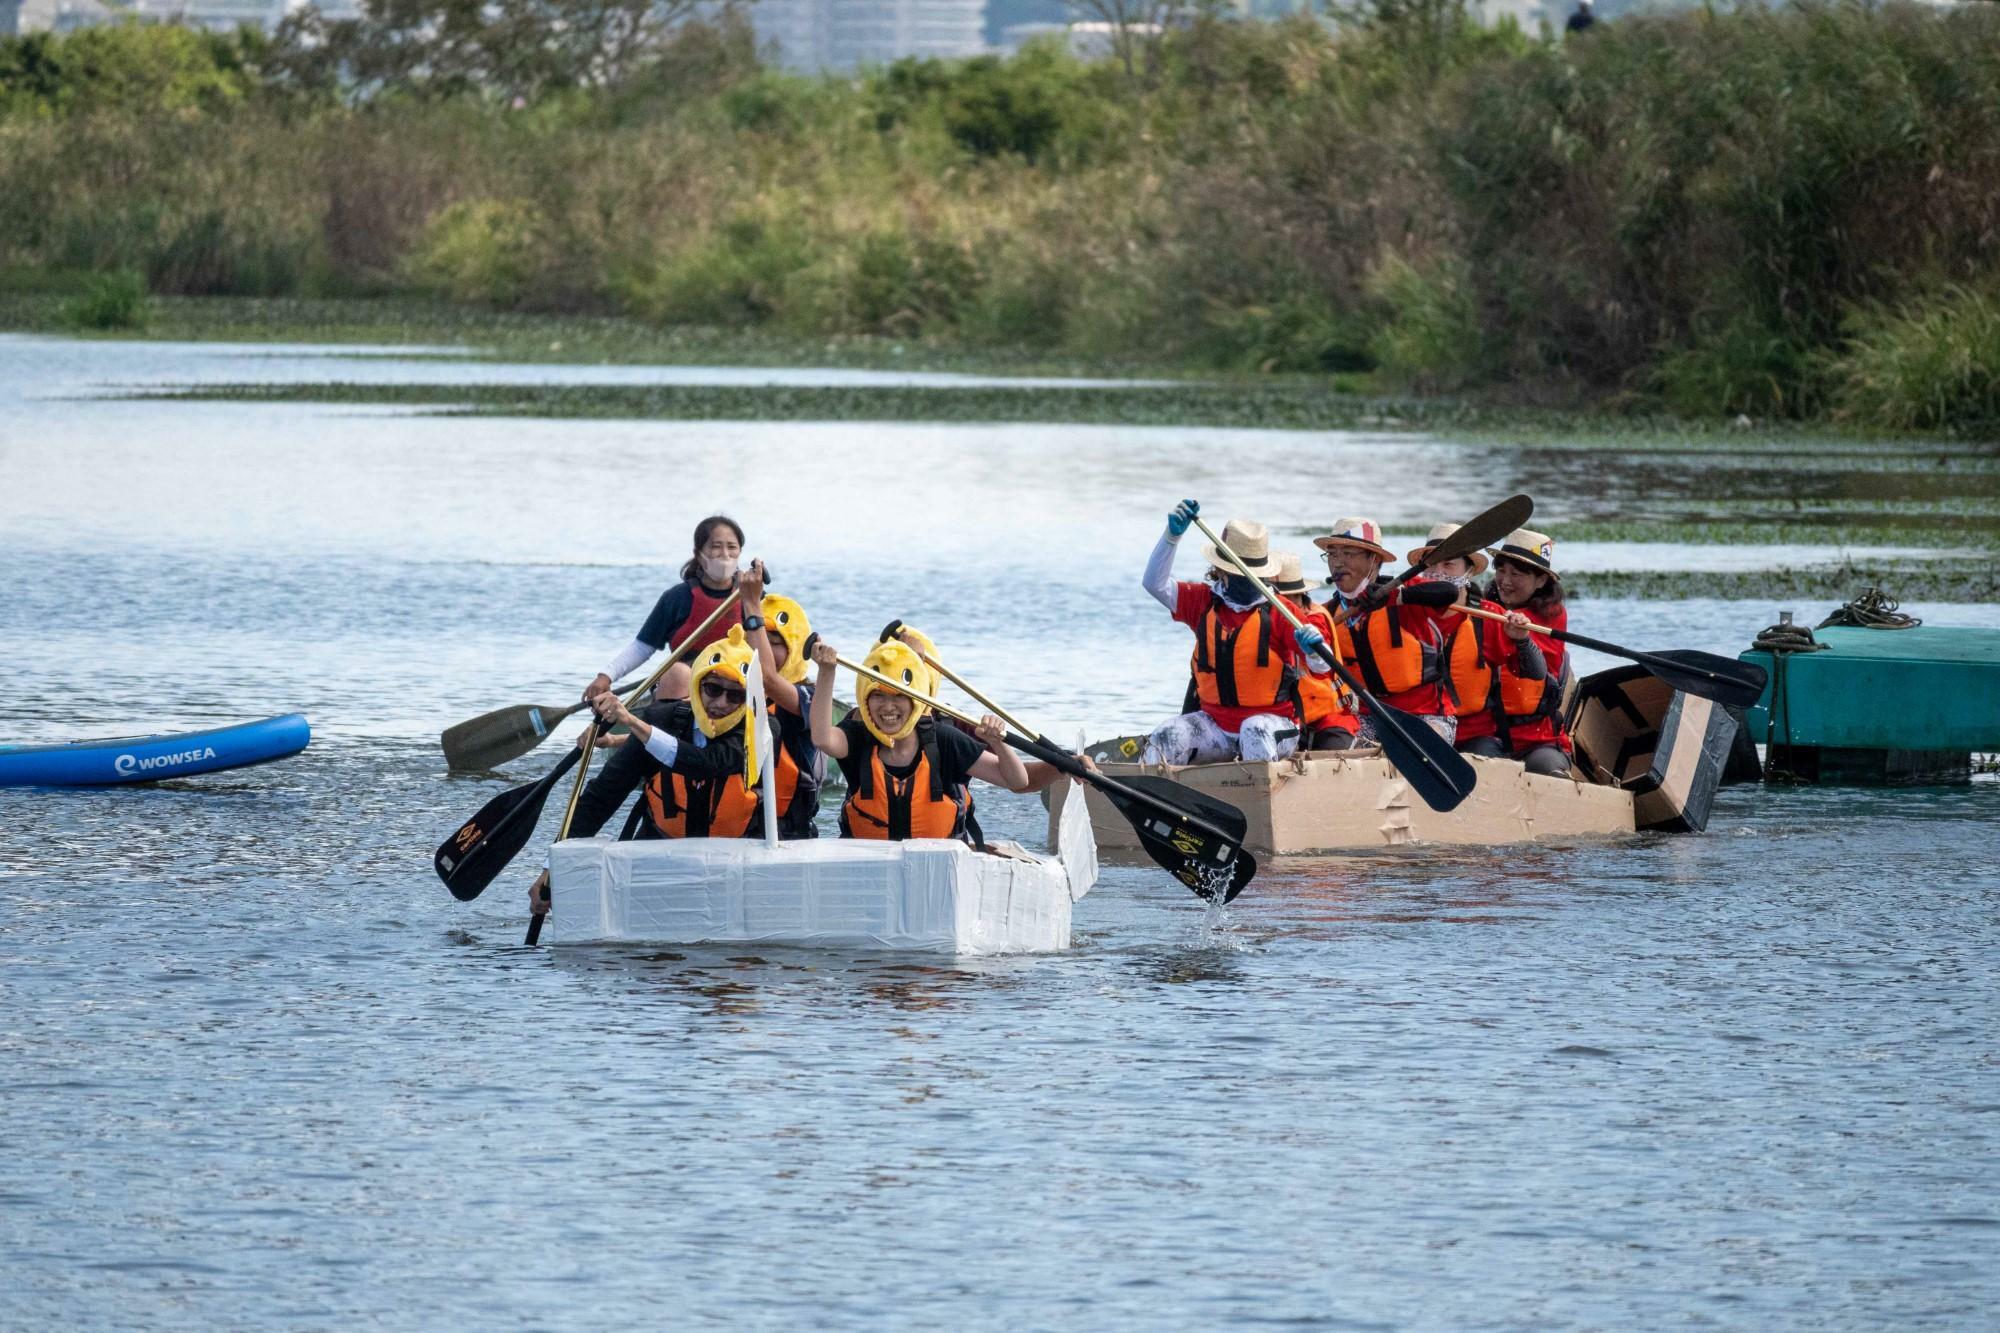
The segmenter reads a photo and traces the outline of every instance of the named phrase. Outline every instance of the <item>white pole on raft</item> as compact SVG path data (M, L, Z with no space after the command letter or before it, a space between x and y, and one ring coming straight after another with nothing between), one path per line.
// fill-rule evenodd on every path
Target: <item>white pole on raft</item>
M768 849L776 850L778 846L778 814L776 807L774 743L763 684L761 662L753 648L747 699L751 732L755 739L757 775L763 819L765 845Z

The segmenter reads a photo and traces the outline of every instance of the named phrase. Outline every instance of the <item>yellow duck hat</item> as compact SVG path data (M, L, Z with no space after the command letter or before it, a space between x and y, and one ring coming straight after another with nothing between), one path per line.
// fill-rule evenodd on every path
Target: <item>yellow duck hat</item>
M900 641L902 635L907 635L917 641L917 651L924 660L923 665L928 684L918 687L935 698L943 684L941 674L929 666L929 660L935 660L938 655L934 641L924 632L904 623L897 621L892 623L897 632L895 638Z
M722 735L743 723L748 710L749 671L753 661L753 654L740 624L732 626L727 637L712 644L701 653L691 675L691 701L695 719L703 734L712 739ZM708 677L717 673L746 691L745 702L720 719L712 718L700 698L702 686Z
M899 639L877 644L862 663L870 669L921 692L929 693L931 672L916 650ZM864 675L858 679L856 687L856 707L867 730L883 745L892 745L915 730L928 707L912 699L907 721L895 734L886 733L878 727L868 706L870 697L878 690L889 688Z
M809 670L808 643L812 633L809 621L803 607L793 599L768 593L762 600L760 612L768 630L786 643L788 651L786 662L780 673L783 679L793 684L803 683Z

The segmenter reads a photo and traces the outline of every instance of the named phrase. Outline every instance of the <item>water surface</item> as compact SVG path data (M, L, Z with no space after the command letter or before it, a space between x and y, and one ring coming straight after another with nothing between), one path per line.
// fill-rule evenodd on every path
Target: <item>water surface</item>
M1405 534L1527 488L1553 516L1588 510L1595 489L1491 445L1414 435L1095 428L483 421L293 407L74 400L66 387L146 379L150 352L119 344L0 341L0 739L36 741L305 710L316 740L297 762L120 792L0 792L0 1094L14 1148L0 1169L0 1326L705 1326L1509 1327L1982 1325L2000 1296L2000 1052L1996 1052L2000 783L1924 793L1728 790L1706 836L1575 847L1364 855L1273 866L1218 920L1156 870L1116 866L1078 907L1076 947L1064 956L970 961L750 948L521 949L526 865L472 904L455 904L429 873L430 848L506 779L447 778L434 741L443 725L506 701L564 701L638 625L702 512L729 509L830 639L857 650L894 614L930 629L956 667L1054 734L1132 731L1177 702L1188 643L1136 586L1165 508L1184 494L1285 527L1370 511ZM1777 606L1694 599L1578 602L1579 630L1642 645L1739 649ZM1039 839L1040 807L990 790L980 800L990 833ZM2000 625L1994 607L1930 605L1931 622ZM217 375L240 380L248 351L208 348ZM512 767L522 781L556 758L553 746Z

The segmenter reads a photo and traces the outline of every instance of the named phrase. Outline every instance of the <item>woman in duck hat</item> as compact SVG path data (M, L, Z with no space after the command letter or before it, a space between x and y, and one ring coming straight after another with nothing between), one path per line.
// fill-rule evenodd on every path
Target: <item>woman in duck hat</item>
M813 685L807 680L811 646L816 638L805 610L796 600L764 591L764 563L757 559L739 579L745 606L757 609L743 618L750 642L757 651L773 734L779 747L780 791L795 793L781 803L780 834L786 838L815 837L819 790L824 780L824 759L812 742L809 719Z
M1343 750L1353 747L1360 724L1354 712L1354 702L1344 687L1333 677L1308 674L1300 677L1296 683L1303 738L1301 748L1309 750ZM1325 585L1321 581L1305 577L1299 555L1279 552L1277 578L1269 585L1296 610L1301 620L1318 632L1321 641L1330 645L1338 640L1335 624L1324 608L1311 600L1309 593Z
M1563 776L1570 771L1571 740L1561 724L1561 703L1569 668L1564 645L1537 629L1566 629L1567 621L1560 576L1553 564L1554 541L1545 534L1522 528L1509 535L1493 553L1493 576L1485 593L1489 603L1508 614L1506 622L1477 621L1479 647L1486 674L1481 692L1462 686L1458 746L1467 754L1518 759L1532 773Z
M973 734L938 725L927 706L871 677L861 677L856 684L856 707L836 726L831 704L838 654L823 639L815 644L811 657L820 670L811 703L812 738L819 749L840 765L849 792L839 814L842 837L881 840L936 838L969 840L970 781L974 778L1019 791L1029 781L1021 760L1004 742L1005 726L998 717L986 714ZM928 694L933 674L920 653L898 636L874 645L863 665L920 693Z
M1350 517L1337 520L1330 532L1314 541L1326 558L1336 596L1328 606L1337 626L1336 644L1344 662L1381 702L1416 716L1450 742L1456 733L1446 669L1447 609L1458 600L1458 586L1447 582L1412 580L1384 596L1380 577L1381 565L1395 556L1383 543L1380 525L1370 518ZM1373 721L1363 705L1357 744L1372 744L1375 739Z
M762 788L746 739L752 649L741 625L731 625L728 637L703 648L691 673L692 699L657 700L634 714L613 690L600 693L592 704L601 724L628 726L632 742L617 748L580 796L569 829L570 837L592 837L635 789L644 790L621 834L621 839L762 837ZM774 767L780 795L780 838L811 837L811 812L818 803L781 752ZM531 907L545 911L546 871L530 890Z
M1143 753L1143 762L1183 765L1235 760L1270 761L1295 751L1302 737L1295 683L1304 677L1325 672L1310 659L1288 621L1280 617L1236 564L1210 544L1202 550L1209 569L1201 581L1174 581L1171 570L1179 542L1200 509L1196 501L1186 500L1169 515L1165 530L1150 556L1141 582L1149 594L1195 634L1191 685L1183 713L1152 730ZM1279 563L1271 551L1265 525L1234 517L1223 526L1222 542L1248 569L1264 581L1279 576Z

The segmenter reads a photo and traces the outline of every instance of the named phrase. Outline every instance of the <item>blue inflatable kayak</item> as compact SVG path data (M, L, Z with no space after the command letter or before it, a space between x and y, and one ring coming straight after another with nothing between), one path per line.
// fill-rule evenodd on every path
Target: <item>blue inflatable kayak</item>
M311 735L306 716L297 713L198 732L73 742L65 744L0 748L0 787L113 785L157 781L250 766L287 757L306 748Z

